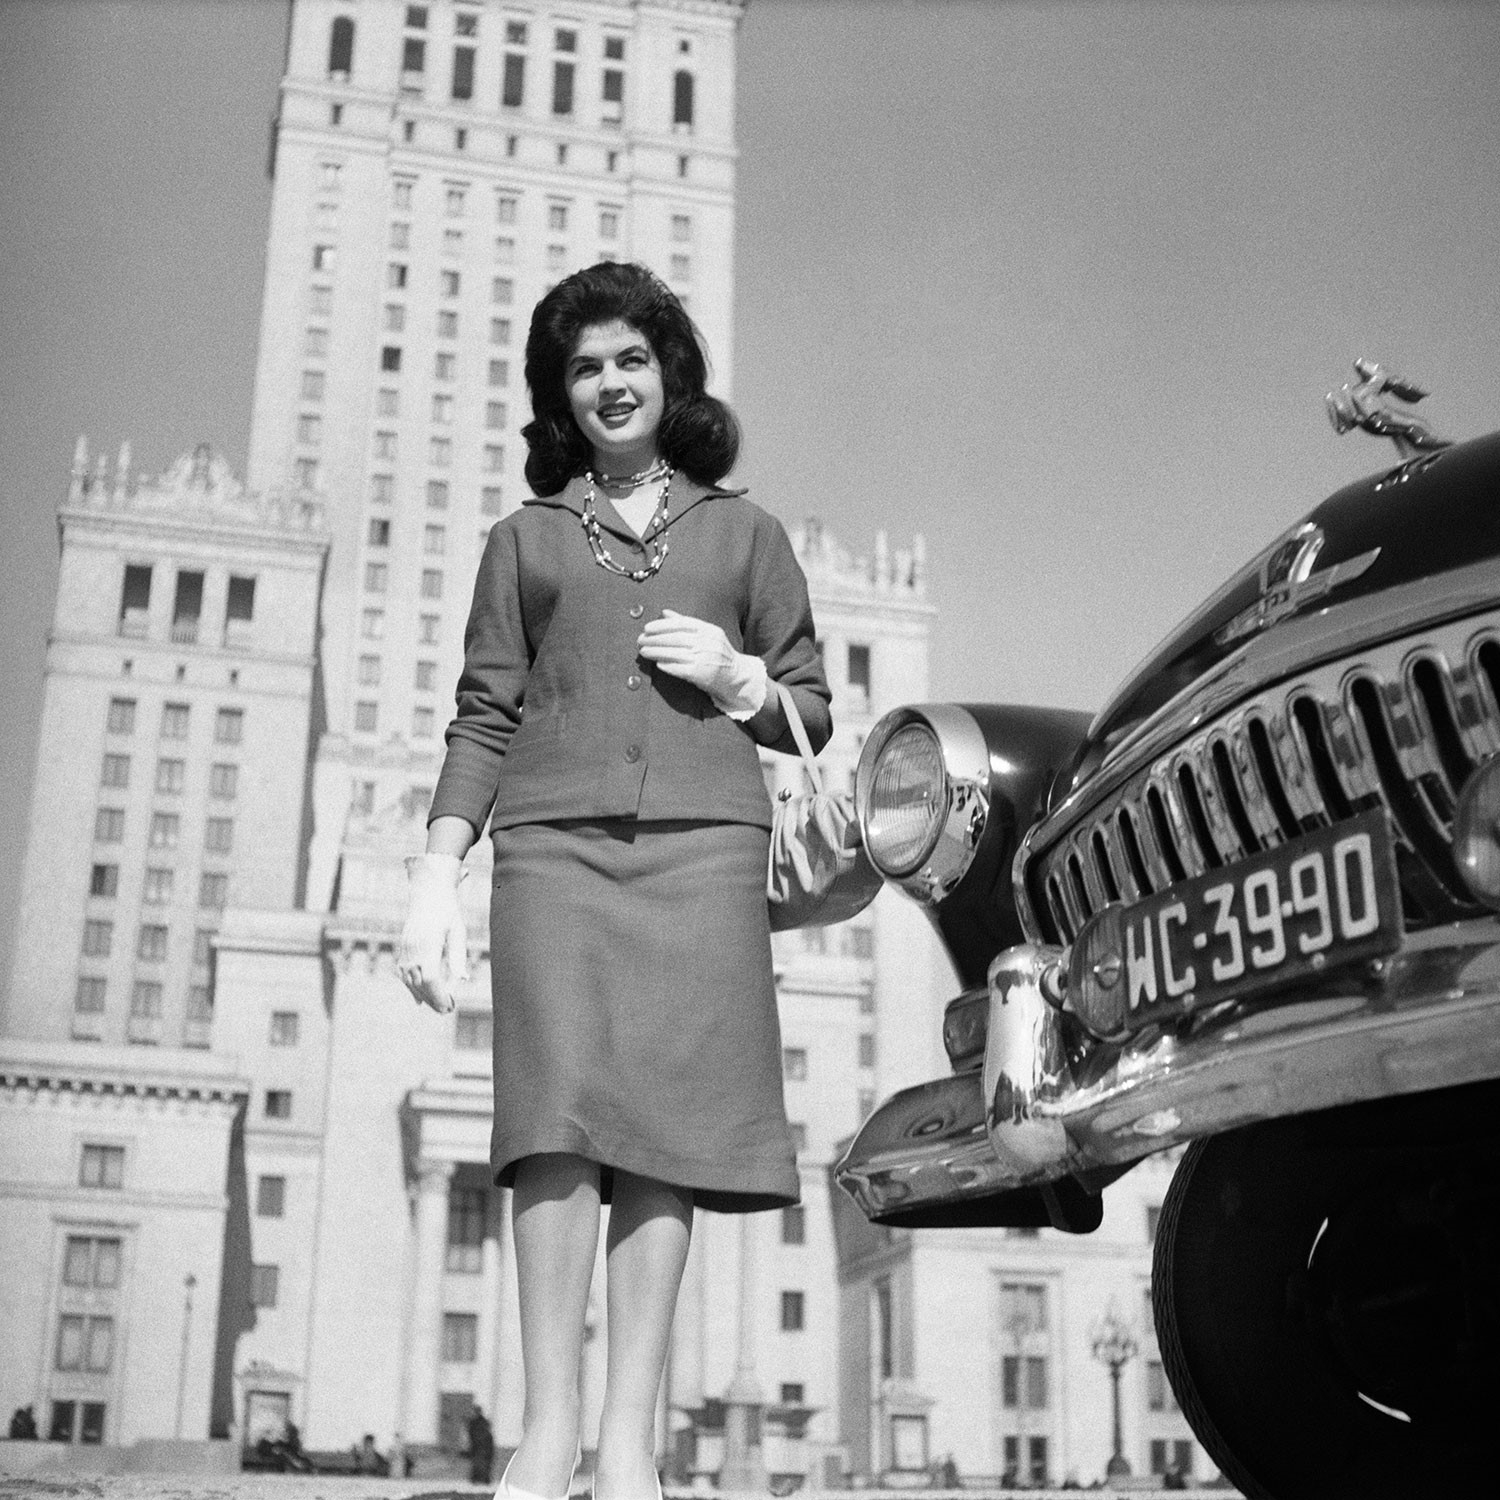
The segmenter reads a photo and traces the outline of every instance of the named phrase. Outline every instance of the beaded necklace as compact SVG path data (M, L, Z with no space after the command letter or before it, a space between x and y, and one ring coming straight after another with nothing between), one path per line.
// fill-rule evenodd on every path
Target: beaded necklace
M585 473L586 486L582 511L582 525L596 564L606 571L638 583L646 582L659 571L667 556L669 545L666 530L669 519L669 496L672 471L669 466L664 473L658 503L660 522L653 534L642 539L653 553L644 568L628 569L614 560L604 543L601 528L596 515L596 477L591 470Z

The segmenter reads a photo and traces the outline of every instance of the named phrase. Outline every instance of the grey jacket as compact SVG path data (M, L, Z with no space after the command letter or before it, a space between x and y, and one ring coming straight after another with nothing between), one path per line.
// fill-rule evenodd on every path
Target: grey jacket
M636 644L642 625L668 608L718 624L736 649L763 658L770 676L791 688L815 750L830 737L829 692L816 646L806 582L781 523L736 491L697 486L678 475L671 486L667 561L643 584L609 573L595 563L581 524L583 483L576 479L559 495L531 500L493 527L479 567L447 752L428 817L459 815L481 832L493 807L493 827L576 818L703 819L771 826L771 810L755 746L795 752L776 696L744 724L724 716L700 690L638 658ZM595 507L609 553L626 567L640 568L648 553L601 495ZM658 513L647 536L662 529Z

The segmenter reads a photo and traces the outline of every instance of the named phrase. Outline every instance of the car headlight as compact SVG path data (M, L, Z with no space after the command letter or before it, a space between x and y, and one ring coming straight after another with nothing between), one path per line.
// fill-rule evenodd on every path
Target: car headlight
M856 803L866 849L875 867L917 899L929 904L940 900L960 881L976 850L989 809L989 757L982 729L967 711L947 704L893 710L878 722L864 745L856 773Z

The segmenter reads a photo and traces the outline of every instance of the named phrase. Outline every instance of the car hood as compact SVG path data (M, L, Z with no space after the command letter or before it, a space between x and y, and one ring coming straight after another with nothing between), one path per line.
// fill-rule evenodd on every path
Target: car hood
M1500 436L1499 432L1426 454L1338 490L1243 567L1177 628L1137 667L1095 719L1072 761L1053 785L1052 806L1080 785L1147 719L1205 673L1287 618L1304 618L1315 610L1500 556ZM1304 578L1285 579L1285 570L1300 551L1306 568L1305 540L1315 526L1322 538Z

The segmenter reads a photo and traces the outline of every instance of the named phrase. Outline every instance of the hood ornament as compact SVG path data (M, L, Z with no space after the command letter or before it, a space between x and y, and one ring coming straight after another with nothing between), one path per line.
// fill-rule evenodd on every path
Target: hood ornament
M1314 572L1316 562L1326 539L1322 528L1313 522L1302 522L1268 552L1260 567L1260 598L1217 630L1213 640L1222 647L1269 628L1329 594L1333 589L1362 575L1379 558L1380 547Z
M1371 360L1359 357L1353 363L1360 380L1347 383L1325 397L1329 418L1336 432L1342 435L1357 427L1392 440L1404 464L1423 454L1451 446L1451 440L1438 437L1421 417L1388 403L1391 396L1412 404L1425 399L1428 391Z

